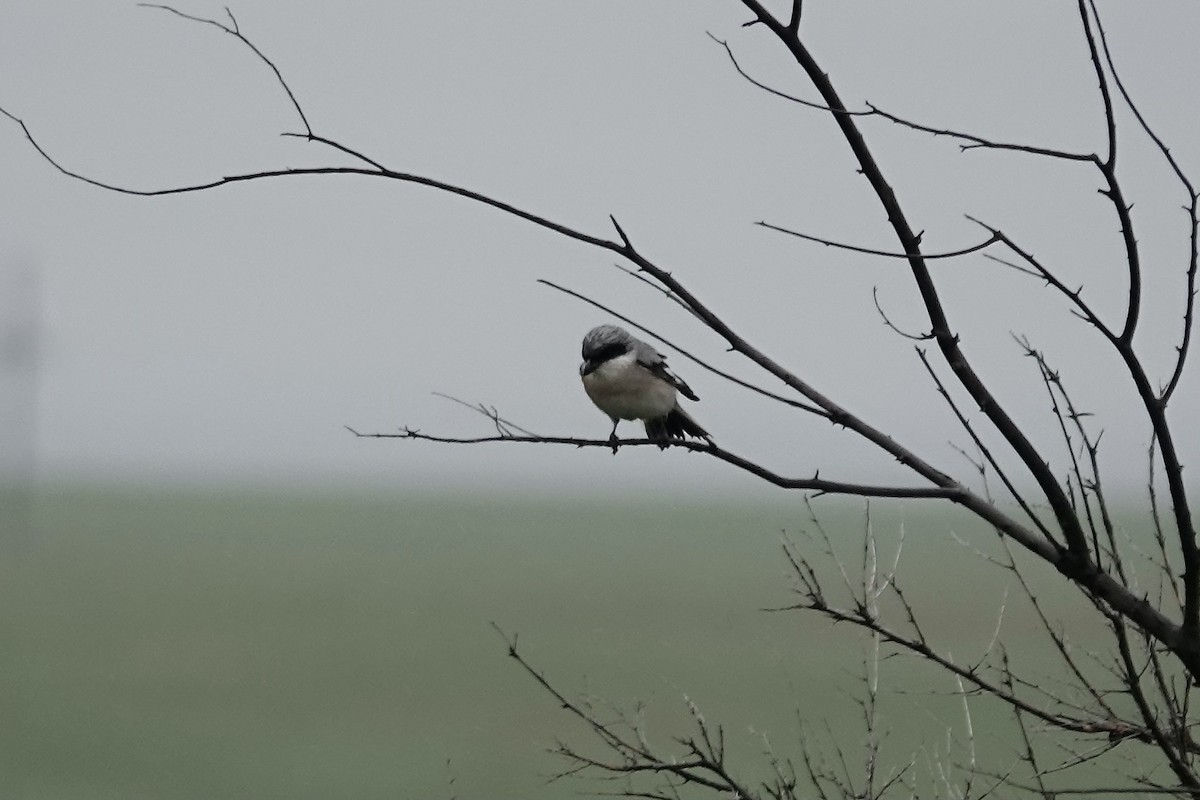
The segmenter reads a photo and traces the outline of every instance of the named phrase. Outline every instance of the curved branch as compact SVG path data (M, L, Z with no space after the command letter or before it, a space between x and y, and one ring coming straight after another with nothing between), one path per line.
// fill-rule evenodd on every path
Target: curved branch
M985 258L992 258L999 263L1012 267L1025 274L1040 278L1070 301L1075 306L1079 316L1095 327L1110 342L1116 345L1119 337L1105 324L1082 297L1082 287L1072 291L1060 279L1029 252L1022 248L1005 233L970 215L966 215L967 219L988 230L996 239L1023 260L1030 268L1024 268L986 254Z
M644 447L648 446L677 448L707 454L784 489L813 491L819 494L845 494L866 497L945 499L958 501L965 490L936 487L908 487L858 484L818 478L791 478L782 476L754 462L707 442L672 440L667 443L650 439L625 439L614 445L610 439L583 439L575 437L494 435L479 437L447 437L422 433L417 429L405 428L398 433L362 433L349 426L344 427L357 438L421 440L446 444L477 444L501 442L529 444L548 444L567 445L582 448Z
M885 326L901 337L918 342L930 340L934 338L932 333L927 333L915 334L906 332L893 323L881 306L878 295L878 286L872 287L872 295L875 307Z
M708 36L715 42L723 47L735 69L741 76L753 85L772 95L803 106L817 110L834 113L836 110L827 106L795 96L774 88L757 80L746 72L738 61L727 41L717 37L710 32L706 32ZM870 111L848 111L837 112L838 113L865 115L872 114Z
M847 251L898 259L910 259L911 254L885 251L843 243L803 233L759 220L756 225L830 247ZM921 254L925 261L952 258L980 251L1001 240L997 232L993 232L992 236L980 243L960 249L933 254Z
M1187 295L1181 344L1177 347L1178 355L1174 370L1161 396L1164 405L1173 393L1180 379L1188 353L1194 319L1198 257L1200 250L1198 239L1200 232L1200 197L1191 181L1165 143L1153 130L1126 89L1113 60L1103 25L1093 0L1088 0L1101 46L1113 81L1126 105L1133 114L1143 131L1160 152L1187 193L1189 203L1184 208L1189 218L1189 254L1186 278Z
M286 93L305 128L307 134L310 138L313 132L303 111L293 92L274 63L241 33L236 20L227 6L225 10L230 20L230 27L215 20L187 14L167 5L148 3L143 2L136 4L140 7L162 10L191 21L213 26L227 34L233 36L249 49L266 65L270 68L275 75L280 85Z
M205 182L158 189L136 189L91 178L67 168L52 157L35 138L24 121L1 107L0 113L20 126L27 139L39 154L58 171L66 176L96 187L122 194L145 197L165 196L201 192L232 184L272 178L319 175L351 175L384 178L426 186L484 204L576 240L624 255L626 246L613 241L590 235L466 188L423 176L381 168L343 167L331 166L267 170L236 174ZM325 144L329 141L320 137L297 134Z
M1009 477L976 431L970 421L950 395L948 389L932 367L925 349L921 347L914 347L923 366L935 385L937 391L945 400L961 426L967 433L976 447L986 460L1011 495L1033 524L1049 541L1055 541L1052 533L1040 519Z
M1104 106L1108 147L1108 156L1098 164L1108 186L1100 192L1110 200L1118 217L1129 273L1129 296L1125 323L1119 339L1126 344L1131 343L1138 323L1141 301L1141 277L1140 256L1130 214L1132 206L1126 203L1116 173L1117 148L1116 123L1108 81L1102 62L1089 15L1089 5L1095 18L1097 29L1101 30L1099 16L1094 6L1089 4L1088 0L1077 0L1078 11ZM1115 73L1110 55L1108 61L1109 68ZM1104 47L1107 56L1107 43Z
M1103 162L1111 167L1115 164L1116 158L1117 128L1111 95L1109 89L1107 77L1100 59L1095 39L1092 33L1086 0L1077 0L1077 8L1088 49L1093 69L1096 75L1104 109L1108 154Z
M1166 406L1177 387L1182 376L1189 351L1195 319L1195 304L1197 293L1198 256L1200 251L1200 195L1193 194L1187 209L1191 223L1189 264L1186 274L1186 296L1181 343L1176 347L1177 355L1175 367L1165 387L1160 393L1161 405Z
M1097 155L1022 144L999 142L973 134L944 128L936 128L903 118L882 109L868 102L869 113L909 129L937 136L944 136L969 142L960 146L960 150L985 149L1011 151L1064 160L1099 163L1100 159Z

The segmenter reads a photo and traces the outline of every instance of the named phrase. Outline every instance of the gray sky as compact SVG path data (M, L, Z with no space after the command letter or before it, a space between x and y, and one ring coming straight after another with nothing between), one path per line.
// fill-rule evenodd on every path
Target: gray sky
M616 271L611 257L469 202L416 186L359 178L290 178L167 198L122 197L62 177L36 156L13 124L0 125L0 270L38 266L43 329L36 449L41 477L422 487L464 483L587 491L594 486L756 487L754 480L687 453L587 451L525 446L460 447L354 440L341 426L384 432L405 425L443 434L487 434L487 421L430 394L435 390L494 405L516 422L546 434L606 437L609 424L583 395L576 372L581 334L608 317L534 283L541 276L565 283L642 321L723 367L777 388L661 296ZM755 227L757 219L868 247L896 248L881 210L827 116L766 95L741 79L707 32L728 40L748 70L779 88L811 99L817 96L765 29L740 27L749 18L738 2L278 3L244 0L231 6L243 29L281 68L316 130L395 167L470 187L596 235L612 236L606 217L614 213L643 253L681 279L745 336L823 391L946 470L964 465L947 441L968 444L921 370L910 343L884 328L872 304L872 286L898 326L922 331L924 314L903 263L838 252ZM277 136L299 124L272 75L230 36L131 3L6 0L0 8L0 104L23 119L62 163L102 180L148 189L260 169L347 163L330 150ZM1102 110L1072 3L809 2L805 37L850 105L870 101L905 117L1012 141L1087 152L1103 146ZM960 248L983 238L964 213L1000 226L1085 293L1109 319L1119 314L1126 281L1115 220L1089 168L991 152L959 153L955 144L865 119L865 135L930 251ZM934 271L967 354L1013 413L1037 435L1054 434L1044 390L1009 335L1024 332L1060 367L1080 407L1098 413L1111 481L1135 491L1144 477L1146 425L1120 426L1135 408L1115 356L1040 285L974 255L938 264ZM913 479L848 433L745 393L674 354L671 362L704 399L694 413L723 445L789 474L863 480ZM1195 96L1200 5L1164 0L1152 4L1101 2L1118 67L1147 117L1194 177L1200 177ZM1183 192L1132 125L1122 130L1120 163L1147 265L1145 309L1138 345L1157 380L1166 380L1181 326L1186 239ZM1173 407L1185 463L1198 464L1195 369ZM221 3L187 2L182 10L220 16ZM1063 470L1063 449L1056 439L1045 452Z

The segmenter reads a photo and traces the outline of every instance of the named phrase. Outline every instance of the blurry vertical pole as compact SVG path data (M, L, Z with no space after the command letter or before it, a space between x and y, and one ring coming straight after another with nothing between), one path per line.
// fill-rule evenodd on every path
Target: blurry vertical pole
M32 506L36 459L36 433L41 314L40 276L34 259L11 252L0 254L0 556L19 550L30 542L32 537Z

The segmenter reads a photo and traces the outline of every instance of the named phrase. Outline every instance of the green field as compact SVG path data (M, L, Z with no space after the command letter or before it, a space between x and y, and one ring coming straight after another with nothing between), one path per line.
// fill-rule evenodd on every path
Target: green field
M462 798L562 798L614 789L576 779L546 784L561 763L545 751L559 738L586 745L588 735L508 659L490 620L519 635L523 654L562 688L627 704L645 700L650 737L668 747L671 734L686 731L685 694L712 720L724 722L730 747L751 777L760 769L763 733L780 754L796 754L797 718L828 722L852 753L862 740L855 695L865 639L852 630L799 614L760 611L791 602L789 573L780 552L780 532L799 533L808 515L802 505L705 504L679 497L620 511L595 501L466 499L434 495L396 497L128 490L38 490L29 517L28 539L7 531L0 573L0 798L79 800L263 798ZM989 536L937 505L876 505L876 528L883 542L894 542L902 520L907 534L901 574L941 645L966 661L976 658L992 636L1004 579L952 541L948 529L982 542ZM887 755L905 760L923 736L933 745L961 715L950 681L902 658L885 663L885 718L893 731ZM825 502L825 523L850 561L860 557L862 505ZM1007 716L980 703L973 709L980 753L1011 761ZM1004 630L1015 657L1037 664L1028 624L1013 610ZM1061 609L1069 626L1083 606L1072 602Z

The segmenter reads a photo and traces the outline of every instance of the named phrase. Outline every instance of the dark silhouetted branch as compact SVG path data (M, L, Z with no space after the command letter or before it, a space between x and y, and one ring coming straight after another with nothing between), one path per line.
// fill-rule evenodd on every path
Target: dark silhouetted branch
M957 500L961 492L938 487L907 487L858 484L814 478L791 478L782 476L756 463L721 448L711 443L686 440L671 440L666 443L650 439L620 439L618 447L667 447L704 453L737 467L781 488L812 491L822 494L844 494L873 497L944 499ZM512 443L569 445L579 448L613 448L612 442L607 439L586 439L558 436L499 435L478 437L449 437L427 434L415 429L405 428L398 433L362 433L346 425L348 432L360 438L420 440L448 444L478 444L500 442Z
M225 24L216 20L187 14L167 5L147 3L137 3L141 7L162 10L187 20L214 27L227 34L235 37L272 71L291 102L305 129L307 136L312 137L313 132L303 111L293 92L274 63L247 38L242 34L235 18L229 8L225 8L230 24Z
M1200 197L1191 181L1165 143L1149 124L1126 89L1115 66L1101 19L1093 1L1089 0L1089 6L1110 75L1123 100L1135 117L1143 131L1163 156L1188 196L1188 203L1183 209L1188 213L1189 229L1189 253L1186 274L1186 303L1183 329L1174 370L1162 393L1162 400L1164 405L1173 393L1182 374L1188 351L1194 322L1198 253L1198 236L1200 232L1200 210L1198 204Z
M915 341L927 341L934 338L932 333L913 334L902 330L894 324L883 309L879 301L878 294L878 287L872 287L872 295L875 307L884 325L895 333L904 338Z
M835 112L832 116L883 207L910 265L914 279L931 321L931 330L943 355L957 378L1019 457L1046 497L1055 515L1079 571L1084 572L1092 568L1085 563L1087 549L1086 539L1063 490L1042 455L987 388L960 348L958 336L952 331L940 297L922 254L919 236L913 231L902 208L852 117ZM830 107L838 111L845 108L829 77L794 33L787 30L774 19L757 0L743 0L743 4L756 13L787 48ZM1200 675L1200 657L1195 664Z
M1038 528L1048 541L1060 546L1051 532L1042 521L1006 472L997 461L991 450L983 441L970 421L950 395L947 388L933 368L924 349L917 346L916 352L926 371L934 382L937 392L944 399L959 423L1013 498L1032 523Z
M981 149L1016 152L1069 161L1099 163L1099 157L1094 154L1080 153L1031 145L1001 142L985 138L977 135L945 128L936 128L899 117L872 104L866 103L870 113L901 126L919 132L962 140L968 143L959 146L962 151Z
M1158 436L1184 550L1186 600L1182 626L1177 626L1097 567L1089 556L1090 544L1067 494L1040 452L987 388L960 347L922 253L919 239L859 130L856 117L843 113L845 106L830 79L795 32L789 30L767 11L760 0L742 0L743 5L784 45L818 91L881 204L910 265L919 293L930 317L932 334L953 374L1020 459L1043 493L1067 544L1067 551L1047 553L1043 539L1033 549L1072 581L1100 597L1172 650L1181 660L1193 677L1200 680L1200 558L1172 433L1127 337L1119 348ZM1017 145L1004 145L977 137L958 135L975 145L1024 151L1030 154L1102 165L1099 156ZM913 124L913 128L936 134L958 134ZM904 125L907 121L880 111L878 115ZM1029 548L1028 538L1013 537ZM986 520L987 513L975 512Z
M1131 206L1126 202L1116 174L1117 152L1117 126L1107 77L1092 29L1092 24L1087 0L1077 0L1077 9L1093 69L1096 75L1104 109L1107 146L1107 155L1103 159L1097 158L1096 163L1107 184L1101 192L1112 204L1119 220L1129 274L1126 317L1120 337L1125 342L1132 341L1139 317L1141 301L1141 278L1140 255L1133 229L1130 213Z
M976 691L990 696L1057 729L1087 734L1099 734L1115 740L1126 739L1155 743L1155 738L1150 729L1118 719L1073 716L1035 705L1007 688L1003 680L990 680L978 667L960 665L937 651L919 630L912 636L891 627L860 597L844 607L832 604L823 591L810 589L815 580L815 571L803 556L792 552L790 559L793 565L804 565L795 571L800 584L797 591L801 596L800 602L776 610L803 610L814 611L836 622L846 622L880 636L882 640L937 666L962 680ZM910 621L916 619L911 607L905 602L904 607ZM887 588L895 592L894 580Z
M533 667L520 652L516 635L510 636L493 622L492 626L503 639L510 658L567 712L585 725L615 756L617 760L606 760L591 756L560 742L554 751L571 764L559 777L591 770L609 776L628 776L648 775L674 777L684 783L726 793L745 800L755 800L758 796L732 774L726 760L723 731L718 725L714 731L692 703L688 703L697 731L695 736L676 737L675 742L685 750L684 756L660 754L653 749L640 731L626 733L619 729L620 717L616 723L601 719L586 702L571 699L553 685L543 673ZM620 794L629 797L673 798L678 795L653 791L645 792L631 789Z
M908 259L912 255L907 253L899 253L863 247L842 243L803 233L759 220L756 225L803 239L838 249L896 259ZM997 232L993 232L992 236L980 243L962 249L932 254L921 254L925 261L952 258L980 251L995 243L1001 241Z
M789 94L763 83L752 76L744 70L734 54L728 42L715 36L711 32L707 35L715 42L723 47L735 69L739 75L756 87L772 95L809 108L826 112L835 112L830 107ZM844 111L837 113L858 114L867 114L872 113L867 111Z
M1122 98L1145 134L1163 156L1188 197L1188 203L1183 210L1188 212L1188 237L1189 245L1187 275L1187 306L1183 314L1183 331L1174 370L1163 392L1163 402L1168 401L1183 373L1183 363L1187 360L1188 346L1192 338L1192 329L1195 317L1197 239L1200 232L1200 217L1198 213L1198 195L1193 184L1168 147L1153 129L1124 86L1109 49L1109 42L1094 1L1088 0L1098 37L1111 78Z

